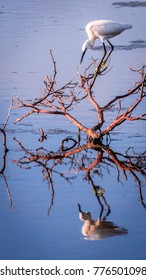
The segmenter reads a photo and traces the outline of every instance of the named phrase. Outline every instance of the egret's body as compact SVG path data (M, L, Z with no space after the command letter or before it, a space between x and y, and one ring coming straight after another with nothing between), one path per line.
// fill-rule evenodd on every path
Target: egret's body
M94 47L95 41L98 37L100 39L103 44L104 50L106 54L106 49L105 47L104 40L107 40L113 51L114 47L113 46L108 39L109 39L118 35L122 32L127 29L131 29L132 27L132 25L125 23L116 22L111 20L94 20L96 21L89 22L87 25L85 29L87 33L88 37L88 38L84 43L82 47L83 55L82 53L81 61L82 63L83 58L85 53L88 48L94 49L97 47Z

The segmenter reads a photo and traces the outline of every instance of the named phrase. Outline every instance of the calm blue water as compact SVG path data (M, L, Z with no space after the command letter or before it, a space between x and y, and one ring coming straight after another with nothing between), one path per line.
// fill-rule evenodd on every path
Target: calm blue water
M146 233L146 211L140 200L138 182L134 180L133 176L127 172L127 181L122 173L118 182L116 168L101 165L101 169L91 173L94 184L105 189L104 195L111 211L106 219L118 227L124 229L126 233L110 237L106 230L106 237L102 239L102 234L98 233L95 240L88 240L83 234L85 222L79 218L78 202L83 212L91 212L92 220L97 221L100 214L101 208L90 182L85 179L85 172L78 169L82 154L90 160L96 158L97 152L92 150L84 151L80 156L76 155L73 167L69 161L63 160L64 164L56 166L55 171L52 175L53 181L53 191L48 181L43 179L42 166L33 163L29 165L30 169L20 168L14 161L26 155L13 138L15 137L29 150L34 150L43 145L45 149L57 151L63 138L70 136L77 137L76 128L65 119L55 116L33 116L14 126L14 120L22 114L22 110L13 110L6 129L9 149L6 163L5 176L0 175L0 259L120 259L146 259L146 243L145 239ZM0 125L4 123L10 103L11 98L18 95L25 99L32 99L39 95L43 85L43 80L46 74L51 74L52 67L48 50L52 49L57 63L58 79L59 86L76 76L78 69L80 70L90 62L90 57L95 53L87 52L83 67L79 64L82 44L86 38L84 27L90 20L105 18L129 22L134 28L111 40L115 46L111 59L112 70L97 82L96 89L101 105L117 94L125 92L134 85L134 81L139 81L139 75L129 70L130 67L140 68L145 62L145 34L146 30L145 19L146 7L140 7L122 6L117 4L113 6L113 1L83 1L69 1L65 0L19 1L0 1L0 34L1 38L0 51L1 64L0 69L0 104L1 108ZM146 130L143 122L126 123L115 130L112 135L111 149L116 152L125 153L129 146L133 146L136 152L143 152L145 148L145 138ZM95 125L96 115L89 102L85 101L83 105L78 105L74 112L75 116L88 126ZM42 144L38 142L40 135L38 130L41 126L48 135L47 140ZM139 175L141 182L143 197L146 204L146 188L144 178ZM2 136L1 137L1 163L3 155ZM104 203L103 217L107 212L107 207ZM111 120L113 116L111 111L107 117ZM99 59L103 51L99 50ZM144 112L145 102L142 109ZM138 44L139 40L144 41Z

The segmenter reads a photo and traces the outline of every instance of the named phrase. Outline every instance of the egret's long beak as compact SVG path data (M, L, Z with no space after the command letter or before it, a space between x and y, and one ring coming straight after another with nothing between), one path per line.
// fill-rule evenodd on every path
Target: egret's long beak
M87 50L87 49L86 47L82 54L81 58L80 63L81 64L83 60L83 58Z
M78 202L78 206L79 212L83 213L82 212L81 207L79 203Z

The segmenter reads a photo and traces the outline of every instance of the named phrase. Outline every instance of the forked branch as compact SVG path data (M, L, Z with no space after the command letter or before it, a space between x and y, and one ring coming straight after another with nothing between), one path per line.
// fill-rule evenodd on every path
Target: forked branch
M124 122L127 121L146 120L146 114L144 111L139 115L133 115L137 106L142 102L146 95L145 89L146 85L146 81L145 66L144 66L139 70L132 70L140 74L141 79L132 89L128 90L128 92L121 95L118 95L109 101L103 106L100 105L100 100L97 100L97 97L101 95L97 94L96 93L94 88L95 82L101 75L105 75L109 71L108 66L109 68L108 61L104 62L102 58L98 65L95 59L88 68L84 70L83 75L79 74L80 82L71 80L62 86L59 86L57 82L57 72L56 63L53 55L51 50L50 52L53 68L53 73L52 77L46 76L44 80L44 85L45 87L41 97L37 98L33 101L22 100L18 98L15 104L15 108L26 108L27 112L16 120L16 123L33 114L45 114L49 115L51 114L63 116L65 117L77 127L77 129L83 132L87 135L88 139L93 140L97 139L101 141L104 135L108 135L111 131ZM84 125L79 119L75 118L73 114L73 110L76 105L84 100L84 99L88 99L97 113L97 120L95 120L95 125L92 127L88 127L88 124ZM109 110L114 107L115 107L118 113L114 118L112 122L106 126L105 112ZM123 101L127 100L127 99L133 95L133 100L131 105L124 110L122 108ZM105 128L102 127L104 123Z

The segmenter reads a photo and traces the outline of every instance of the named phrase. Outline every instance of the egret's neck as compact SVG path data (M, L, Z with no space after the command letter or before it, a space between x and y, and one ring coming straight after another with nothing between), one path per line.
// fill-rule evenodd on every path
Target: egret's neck
M84 43L82 47L82 51L85 51L85 49L92 48L93 48L95 41L94 37L93 39L87 39Z
M95 43L95 38L91 38L93 39L89 39L90 43L90 47L93 48Z

